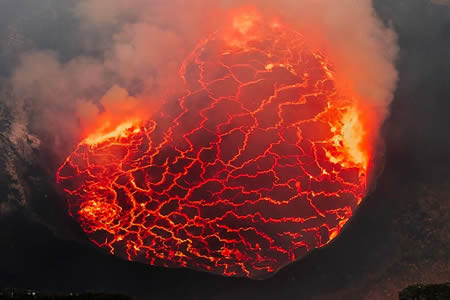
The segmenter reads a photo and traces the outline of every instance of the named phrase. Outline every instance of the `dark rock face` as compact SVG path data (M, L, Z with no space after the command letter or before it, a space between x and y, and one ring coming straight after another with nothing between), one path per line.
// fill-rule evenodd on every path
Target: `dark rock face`
M444 283L446 284L424 285L419 284L407 287L407 288L400 292L399 297L400 300L446 300L450 299L450 283Z
M78 300L76 299L85 300L133 300L134 298L127 296L116 294L92 293L85 293L79 294L75 293L63 294L42 294L38 292L30 290L2 289L4 290L0 290L0 300L6 299L25 300Z

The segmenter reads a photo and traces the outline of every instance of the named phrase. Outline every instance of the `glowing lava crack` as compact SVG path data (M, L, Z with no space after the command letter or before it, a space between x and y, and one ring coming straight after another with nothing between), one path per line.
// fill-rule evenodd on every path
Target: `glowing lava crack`
M201 43L185 61L180 72L186 84L186 95L175 101L169 101L147 122L124 122L115 131L99 136L92 136L81 142L57 172L57 180L63 187L67 196L70 212L94 243L116 255L132 260L160 266L185 267L231 276L263 277L302 257L309 251L325 245L335 238L365 194L367 170L370 152L361 147L365 132L357 109L351 99L342 97L336 92L333 68L323 55L307 47L302 36L284 25L276 22L264 22L253 16L242 16L235 19L233 27L217 32Z

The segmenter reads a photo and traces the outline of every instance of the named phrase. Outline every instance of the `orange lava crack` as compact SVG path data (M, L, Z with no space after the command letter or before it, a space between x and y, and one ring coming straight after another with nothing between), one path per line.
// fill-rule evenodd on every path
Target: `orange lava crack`
M186 94L176 101L168 101L150 121L126 123L108 135L89 137L78 145L57 172L57 181L64 187L71 215L79 222L90 239L100 247L127 259L161 266L193 268L230 276L260 277L278 270L285 265L302 257L312 249L324 246L336 237L365 195L369 152L361 147L365 132L353 100L337 94L333 68L324 55L307 47L302 36L279 22L270 23L251 16L235 21L233 25L245 27L219 31L200 43L182 65L180 72L186 86Z

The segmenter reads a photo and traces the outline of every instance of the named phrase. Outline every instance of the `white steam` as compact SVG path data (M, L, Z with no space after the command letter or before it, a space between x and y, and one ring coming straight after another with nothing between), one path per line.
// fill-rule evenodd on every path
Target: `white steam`
M37 113L33 126L55 136L56 147L63 152L82 136L84 129L89 128L101 113L125 114L126 110L116 109L117 97L123 97L151 111L152 103L175 91L179 85L178 69L183 59L197 42L223 22L230 10L246 5L253 5L265 12L278 14L306 37L313 46L325 49L334 63L342 84L354 91L373 113L375 132L388 113L397 78L397 73L394 66L397 50L395 34L376 17L371 0L307 0L251 1L221 0L217 1L199 0L185 1L111 0L81 0L73 10L80 23L79 32L86 38L82 42L83 47L101 54L95 57L75 57L68 61L62 61L56 52L38 51L25 54L12 79L17 96L32 100L32 105Z

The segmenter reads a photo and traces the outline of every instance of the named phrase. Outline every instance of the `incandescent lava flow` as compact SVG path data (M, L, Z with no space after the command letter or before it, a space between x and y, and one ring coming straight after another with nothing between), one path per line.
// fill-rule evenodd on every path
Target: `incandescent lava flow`
M268 21L253 13L241 13L235 17L229 27L213 34L199 44L182 65L180 73L185 83L186 94L175 101L169 101L148 121L127 120L111 132L91 135L79 144L57 172L57 181L63 187L68 200L70 214L78 221L91 241L115 255L131 260L160 266L192 268L229 276L264 277L291 262L300 259L311 250L324 246L336 237L365 195L371 150L365 146L366 129L354 99L337 92L333 68L325 56L306 45L303 36L280 22Z

